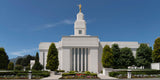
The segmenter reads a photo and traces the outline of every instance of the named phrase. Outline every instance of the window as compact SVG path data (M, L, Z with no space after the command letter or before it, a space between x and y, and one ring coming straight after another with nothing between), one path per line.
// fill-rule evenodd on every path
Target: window
M72 48L72 71L74 71L74 48Z
M88 48L86 48L86 71L88 71Z
M77 64L78 66L77 62L78 60L77 59L78 55L77 57L78 52L78 48L76 48L76 54L75 52L76 56L75 60L76 58L75 69L76 67L75 71L79 71L77 69Z
M85 71L85 48L83 48L83 71Z
M81 48L79 48L79 71L81 71Z
M79 34L82 34L82 30L79 30Z

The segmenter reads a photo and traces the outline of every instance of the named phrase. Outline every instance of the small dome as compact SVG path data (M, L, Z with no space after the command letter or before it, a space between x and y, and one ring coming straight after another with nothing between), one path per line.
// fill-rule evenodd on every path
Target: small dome
M85 20L83 18L84 16L82 12L79 12L77 15L77 20Z

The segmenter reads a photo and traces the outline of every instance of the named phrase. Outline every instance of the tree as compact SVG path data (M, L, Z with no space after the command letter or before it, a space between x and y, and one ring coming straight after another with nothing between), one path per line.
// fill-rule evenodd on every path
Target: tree
M14 63L12 62L11 61L8 65L8 70L13 70L14 68Z
M130 66L134 65L135 62L133 54L131 49L126 47L124 48L123 48L120 50L121 54L120 56L121 68L128 68L126 67Z
M151 62L152 62L152 57L151 59L152 52L152 48L150 47L146 44L140 44L139 48L136 50L136 62L137 66L142 66L149 67Z
M8 55L6 53L4 48L0 48L0 69L7 69L8 68L9 58L8 60Z
M58 52L56 47L54 43L50 43L52 44L50 45L47 57L47 63L46 68L51 70L52 71L56 71L58 69L59 63L58 56Z
M113 68L119 68L120 62L119 60L121 52L120 53L120 49L118 45L119 44L113 44L112 46L113 58L114 56L113 63Z
M43 67L39 62L39 55L37 51L36 56L35 63L32 68L34 70L42 70L43 68Z
M28 66L30 64L30 60L35 60L35 57L30 55L26 55L25 57L19 58L17 59L16 64L17 65Z
M154 45L154 47L152 55L152 58L153 62L160 62L160 37L159 37L155 40Z
M35 57L30 55L26 55L28 56L24 57L21 63L23 63L20 65L24 66L28 66L30 64L30 60L35 60Z
M22 62L23 58L18 58L16 62L16 65L22 65Z
M21 62L22 67L23 66L27 66L29 63L26 62L28 61L27 58L23 58Z
M107 45L105 45L105 47L103 49L102 60L102 64L104 68L111 68L113 64L113 56L111 48Z

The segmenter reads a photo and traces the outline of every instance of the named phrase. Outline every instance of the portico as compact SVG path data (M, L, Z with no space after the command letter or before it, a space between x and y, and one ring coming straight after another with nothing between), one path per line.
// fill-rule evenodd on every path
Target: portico
M88 64L87 66L88 62L88 48L72 48L72 69L70 70L74 71L78 71L83 72L84 71L88 71Z

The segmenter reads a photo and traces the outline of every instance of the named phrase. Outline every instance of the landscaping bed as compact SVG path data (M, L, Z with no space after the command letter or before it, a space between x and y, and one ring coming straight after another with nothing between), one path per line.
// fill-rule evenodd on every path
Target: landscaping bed
M28 79L28 71L11 71L9 72L0 72L0 79ZM40 79L41 78L50 76L50 73L46 71L32 71L32 79Z
M59 79L100 79L97 75L96 73L91 73L87 71L87 72L78 73L78 72L71 71L68 73L63 73L61 78Z
M130 73L132 74L132 78L159 78L160 76L160 70L134 70ZM119 78L127 78L127 71L112 71L114 72L110 72L109 75L109 76Z

